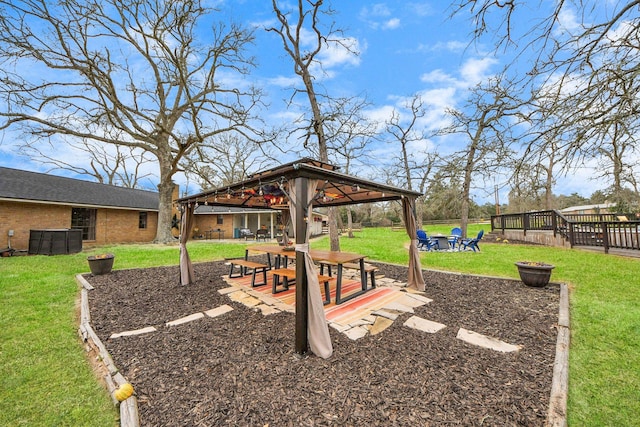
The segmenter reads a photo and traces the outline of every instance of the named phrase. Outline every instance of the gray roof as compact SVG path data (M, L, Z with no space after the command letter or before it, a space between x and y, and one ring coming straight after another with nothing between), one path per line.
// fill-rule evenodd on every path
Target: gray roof
M144 210L158 210L159 204L159 197L157 192L127 188L70 178L9 168L0 167L0 199L57 203L73 205L93 206L135 209Z
M221 206L207 205L203 205L201 204L194 209L194 214L230 214L249 213L253 214L260 213L275 213L276 211L272 209L254 209L234 207Z

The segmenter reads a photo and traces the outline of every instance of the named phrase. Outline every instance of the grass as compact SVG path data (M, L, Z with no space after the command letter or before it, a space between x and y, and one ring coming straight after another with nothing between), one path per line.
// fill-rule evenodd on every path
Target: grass
M107 393L90 368L77 333L77 315L76 302L79 291L73 275L88 271L86 256L109 251L116 255L114 269L177 265L179 252L177 246L148 245L105 246L73 255L0 258L0 288L2 299L0 316L0 425L25 426L115 426L118 416ZM552 280L567 282L571 288L571 325L569 425L592 426L638 425L640 378L640 293L640 260L575 250L536 246L481 242L481 253L421 253L423 268L516 278L515 261L532 260L555 264ZM407 265L409 239L404 232L380 228L357 231L354 239L341 238L341 250L366 253L370 259ZM244 255L244 243L201 241L189 243L189 252L194 263ZM428 232L447 234L452 226L428 226ZM324 237L313 242L312 247L329 248L328 238ZM475 235L483 225L472 224L467 234Z

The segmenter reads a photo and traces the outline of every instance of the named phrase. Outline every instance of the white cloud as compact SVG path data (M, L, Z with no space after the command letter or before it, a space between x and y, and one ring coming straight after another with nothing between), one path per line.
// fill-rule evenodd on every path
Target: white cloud
M291 75L293 76L278 76L274 78L268 79L267 78L267 82L269 86L273 85L273 86L289 88L294 86L300 82L299 76Z
M574 10L567 7L563 7L560 11L558 15L559 28L563 31L573 32L574 30L579 29L581 25L577 16Z
M346 37L340 40L340 43L331 43L322 50L318 56L318 58L325 70L343 65L349 65L356 66L360 64L360 56L352 52L360 53L360 45L358 39L351 37Z
M420 81L427 83L440 83L455 84L455 78L440 69L437 69L426 73L420 76Z
M468 43L461 42L459 41L452 40L444 42L438 42L432 45L426 44L421 44L417 47L419 51L428 52L435 52L442 51L458 53L462 52L468 47Z
M499 62L494 58L486 57L484 58L474 58L470 59L463 64L460 70L460 74L465 83L466 87L471 87L485 80L489 75L488 70L494 65Z
M400 25L400 19L396 18L392 18L384 23L381 28L385 30L390 30L398 28Z

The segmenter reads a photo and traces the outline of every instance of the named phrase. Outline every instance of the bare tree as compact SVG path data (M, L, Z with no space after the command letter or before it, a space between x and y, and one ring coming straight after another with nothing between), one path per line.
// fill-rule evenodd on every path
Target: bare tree
M405 186L411 190L415 189L424 195L427 188L429 178L435 169L438 158L437 153L427 150L428 135L425 129L420 126L420 121L427 114L422 97L418 94L414 94L402 107L409 113L404 115L395 108L391 116L386 122L386 131L391 139L390 143L399 145L400 150L398 155L393 156L393 170L397 171L394 184ZM424 207L424 196L416 200L417 218L418 226L421 227ZM411 146L422 146L425 148L418 150Z
M202 144L185 158L183 169L196 178L203 189L219 187L247 179L248 175L254 172L276 164L276 160L262 153L261 149L262 145L235 134L222 134L209 139L206 144Z
M205 32L200 26L204 18L216 12L203 7L199 0L186 0L177 2L122 0L70 0L54 3L44 0L0 0L0 56L2 60L0 92L8 106L0 115L3 119L0 129L18 127L36 143L46 139L60 145L59 135L141 150L158 160L159 217L156 242L174 241L171 232L171 211L174 174L180 170L180 160L208 138L227 132L237 132L252 138L256 137L250 125L252 112L259 104L259 92L249 87L238 87L224 75L243 75L253 66L252 59L244 56L244 47L254 39L252 33L234 24L217 24ZM26 67L36 68L37 72L25 72Z
M624 180L635 189L633 170L636 164L629 155L636 147L635 137L640 129L638 113L638 97L640 93L640 81L637 77L640 58L640 34L638 30L638 14L639 0L604 2L593 0L566 0L555 2L540 2L540 6L547 7L545 18L524 29L514 38L512 21L518 13L530 13L522 5L512 1L476 0L459 0L453 3L453 15L460 16L468 12L475 24L474 36L477 41L485 35L493 36L497 47L516 47L521 52L539 52L529 71L527 83L540 90L555 90L559 96L554 97L559 120L537 130L541 135L545 132L562 136L563 142L558 146L560 153L559 161L565 162L564 169L591 159L600 159L606 167L605 176L611 177L613 187L621 187ZM569 15L573 20L563 19ZM540 108L549 108L546 103Z
M355 54L354 46L351 41L341 36L341 32L333 27L333 22L325 29L320 17L333 15L334 11L322 0L298 0L295 4L292 11L287 11L278 4L277 0L272 0L272 6L280 26L267 28L267 31L274 32L280 37L284 50L293 62L295 72L301 79L303 83L303 89L294 89L293 98L299 93L305 94L312 114L306 131L304 135L304 142L305 148L312 137L316 138L320 161L329 162L328 149L325 131L325 121L327 116L322 109L319 93L315 82L316 74L322 73L322 66L319 56L322 51L330 46L337 46ZM331 250L339 251L339 239L337 227L337 211L333 208L329 208L329 229Z
M513 85L501 76L491 77L486 85L478 84L470 93L469 99L463 110L447 110L452 119L452 124L440 131L440 135L463 134L467 142L463 149L447 157L447 163L453 168L460 168L462 179L461 210L461 227L463 231L463 236L466 236L471 198L471 190L474 182L492 178L508 160L511 154L512 136L512 130L515 120L519 115L520 102L514 97Z
M74 138L65 142L74 155L61 157L55 147L49 145L43 148L42 144L27 144L20 147L20 151L29 158L43 164L51 166L51 170L66 170L78 175L85 175L93 177L97 182L131 188L144 188L148 186L142 182L147 180L151 183L152 174L144 168L152 162L144 151L133 147L117 146L106 146L84 138L78 140ZM85 156L90 164L78 163L78 159Z
M365 110L370 104L366 99L355 97L351 98L339 98L332 101L334 115L330 119L325 121L328 150L328 155L335 163L341 167L343 172L347 174L353 174L358 167L369 163L370 158L368 152L371 141L375 139L377 126L365 117ZM348 237L353 239L353 224L352 205L346 205Z

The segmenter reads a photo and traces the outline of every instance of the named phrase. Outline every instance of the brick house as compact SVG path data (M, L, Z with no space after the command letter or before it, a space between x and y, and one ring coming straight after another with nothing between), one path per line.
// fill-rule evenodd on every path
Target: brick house
M268 238L274 238L280 234L283 211L271 209L248 209L233 207L206 205L200 205L195 208L192 238L224 239L239 238L239 229L249 229L254 233L259 229L266 229ZM311 235L322 235L322 226L327 216L313 211L313 221L311 225Z
M17 250L28 250L31 230L56 229L82 229L82 245L87 246L117 243L150 242L155 239L158 217L159 198L157 192L126 188L69 178L8 168L0 167L0 248L7 246Z

